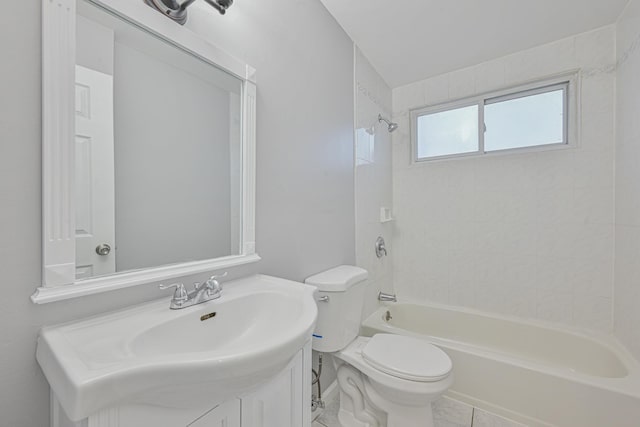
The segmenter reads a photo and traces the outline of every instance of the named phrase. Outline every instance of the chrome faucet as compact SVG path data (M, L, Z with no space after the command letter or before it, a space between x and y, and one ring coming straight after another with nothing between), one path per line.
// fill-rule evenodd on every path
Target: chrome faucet
M222 290L222 285L217 279L227 276L226 272L219 276L214 275L204 282L203 283L195 282L193 291L187 292L184 285L181 282L166 286L162 284L158 286L161 289L168 289L174 287L176 288L170 304L170 309L181 309L219 298L220 298Z
M397 298L395 294L390 294L382 292L379 292L378 296L378 300L382 302L397 302Z

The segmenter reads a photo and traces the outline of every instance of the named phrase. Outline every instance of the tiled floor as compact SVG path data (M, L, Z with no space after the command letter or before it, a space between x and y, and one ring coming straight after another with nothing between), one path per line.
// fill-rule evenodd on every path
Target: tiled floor
M526 427L525 425L502 417L447 397L443 397L434 403L433 407L434 413L434 421L435 427Z
M325 408L323 409L321 414L317 417L315 422L311 427L341 427L338 421L339 399L339 394L336 392L331 400L325 402Z
M332 400L325 400L325 406L323 410L310 427L340 427L340 423L338 421L338 411L340 408L340 396L336 391L331 399Z
M527 427L524 425L463 403L446 397L443 397L434 403L434 423L435 427ZM337 417L339 401L336 393L336 398L331 401L326 403L326 407L324 410L312 425L312 427L340 427Z

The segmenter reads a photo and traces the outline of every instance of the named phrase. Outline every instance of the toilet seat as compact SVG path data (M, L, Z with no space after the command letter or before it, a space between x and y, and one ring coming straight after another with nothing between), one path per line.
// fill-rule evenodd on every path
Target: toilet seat
M377 369L392 376L410 381L425 382L439 381L447 377L452 369L452 361L445 352L424 340L406 336L389 334L375 334L362 349L362 356L365 362Z
M443 378L439 380L423 381L416 381L405 379L399 377L385 372L366 361L363 356L362 351L372 338L359 336L345 348L340 351L333 353L334 357L353 366L370 379L391 388L415 395L427 395L435 393L441 393L445 390L450 387L453 382L453 374L452 370Z

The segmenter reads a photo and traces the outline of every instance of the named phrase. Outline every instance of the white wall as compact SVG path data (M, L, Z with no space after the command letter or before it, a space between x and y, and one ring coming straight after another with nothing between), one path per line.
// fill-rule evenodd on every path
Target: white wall
M311 275L339 264L354 263L353 115L353 63L351 41L318 0L291 0L275 5L268 2L254 0L236 2L224 17L202 1L194 3L187 27L213 41L229 52L245 60L258 69L258 138L257 227L259 231L257 248L264 261L260 266L261 272L302 280Z
M640 157L640 0L632 0L619 20L617 30L617 56L618 60L617 95L616 179L616 214L615 221L616 251L615 274L615 333L632 352L640 360L640 287L637 282L640 275L640 170L638 166Z
M256 266L230 270L230 277L236 277L258 271L298 280L335 265L354 262L353 149L353 61L352 42L317 0L285 0L277 5L259 0L237 1L224 18L205 4L193 7L191 28L206 28L211 40L258 69L257 248L264 260ZM0 47L3 57L0 86L0 199L2 298L0 307L0 426L5 427L46 427L48 423L49 388L34 358L37 332L42 325L66 321L169 295L167 291L160 292L154 284L41 306L33 305L28 298L41 280L41 83L40 1L15 2L11 19L0 25ZM183 278L186 283L208 276Z
M377 295L379 291L393 292L393 223L380 223L380 207L392 208L391 137L385 124L378 123L378 114L391 118L391 90L356 46L355 51L355 125L356 133L355 178L356 242L356 264L370 273L363 312L364 319L378 307ZM378 259L375 254L374 245L378 236L382 236L386 243L388 256Z
M478 308L487 311L540 319L605 331L612 328L613 228L614 60L615 27L610 26L402 87L393 90L394 118L401 126L393 138L393 190L397 224L394 243L395 283L398 294L405 298ZM410 165L409 109L454 100L579 68L582 75L581 104L581 136L579 148L427 162Z

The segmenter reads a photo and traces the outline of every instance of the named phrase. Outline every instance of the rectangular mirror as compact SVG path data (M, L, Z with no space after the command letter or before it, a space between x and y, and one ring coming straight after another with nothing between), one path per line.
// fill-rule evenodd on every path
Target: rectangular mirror
M76 28L76 180L76 279L82 279L124 271L240 254L240 171L241 80L85 1L78 1Z
M61 46L45 40L43 64L45 77L44 115L55 120L48 130L60 130L65 118L74 125L63 135L55 132L44 135L44 284L34 296L35 302L65 294L60 285L83 294L103 290L256 261L254 238L255 92L254 71L140 2L122 0L56 0L70 6L66 11L52 8L43 0L43 32L73 31L74 37ZM52 78L55 71L63 73L72 90ZM48 54L67 60L72 67L72 74ZM52 111L56 104L64 111ZM47 185L48 178L57 186Z

